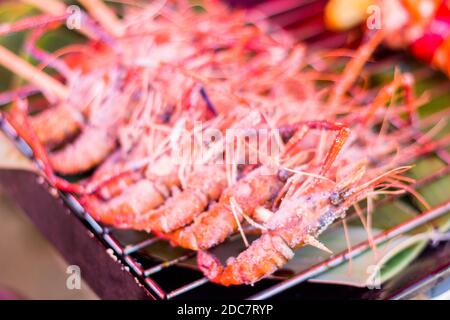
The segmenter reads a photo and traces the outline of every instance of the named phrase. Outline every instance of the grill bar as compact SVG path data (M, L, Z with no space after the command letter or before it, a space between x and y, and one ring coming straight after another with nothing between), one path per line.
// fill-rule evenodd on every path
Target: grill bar
M156 282L149 278L145 278L145 282L157 295L160 299L164 299L166 298L166 294L165 292Z
M125 255L129 255L144 248L153 244L161 240L155 237L154 238L150 238L143 241L139 243L132 245L127 245L124 250L124 253Z
M429 184L433 182L446 175L450 174L450 166L447 166L424 178L416 182L411 188L415 189L420 188ZM383 199L378 202L378 206L392 202L400 197L399 195L390 195ZM349 214L346 219L349 220L353 219L358 218L358 215L355 213L351 214ZM363 214L367 214L367 211L365 207L362 211ZM336 226L338 224L334 224L330 227Z
M158 272L164 269L177 264L185 261L195 256L195 252L192 252L187 254L166 262L164 262L144 271L144 276L149 276Z
M450 277L450 263L442 269L444 270L441 274L441 272L433 274L426 279L422 283L415 285L412 286L403 292L392 298L394 300L410 299L414 299L414 295L416 295L419 290L423 292L425 287L426 288L431 288L435 285L442 281L443 277Z

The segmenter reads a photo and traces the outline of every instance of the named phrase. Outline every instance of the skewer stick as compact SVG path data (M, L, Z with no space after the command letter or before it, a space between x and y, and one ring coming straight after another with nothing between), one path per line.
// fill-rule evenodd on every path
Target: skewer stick
M40 88L44 91L52 93L60 99L63 100L68 96L68 89L62 84L44 72L39 70L15 54L4 47L0 45L0 65L2 65L6 68Z
M56 16L58 15L62 15L66 13L66 5L62 2L55 0L21 0L24 2L34 6L42 11Z
M54 17L58 17L65 16L65 20L69 17L68 15L73 13L68 10L68 8L64 2L56 0L21 0L22 2L27 3L34 6L39 9L43 12ZM104 34L97 32L88 26L83 24L77 31L89 38L94 39L103 38ZM86 20L84 24L88 23Z
M123 33L124 27L122 23L116 15L103 1L99 0L78 0L85 8L103 27L106 30L116 37L120 37Z
M24 18L17 22L9 23L0 23L0 36L6 35L10 33L22 31L33 28L39 27L43 27L56 22L60 22L67 19L67 14L49 17L47 14L42 15L29 17Z

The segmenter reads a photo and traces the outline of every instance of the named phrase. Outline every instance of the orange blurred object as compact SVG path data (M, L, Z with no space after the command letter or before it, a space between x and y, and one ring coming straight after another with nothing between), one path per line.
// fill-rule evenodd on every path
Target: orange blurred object
M408 48L418 58L436 67L450 75L450 0L367 0L362 1L350 0L330 0L326 8L324 20L328 28L337 31L346 30L364 22L370 14L374 14L373 6L378 6L381 21L380 26L385 32L385 43L392 48Z

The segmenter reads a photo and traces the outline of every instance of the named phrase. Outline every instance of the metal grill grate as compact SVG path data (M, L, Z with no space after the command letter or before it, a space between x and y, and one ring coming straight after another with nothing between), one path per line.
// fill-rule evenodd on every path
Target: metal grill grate
M245 286L225 288L211 283L198 271L193 268L180 267L180 264L195 261L195 252L166 248L173 253L172 259L166 260L149 253L152 247L165 245L164 241L142 233L113 229L97 223L82 207L72 195L61 192L59 194L66 204L87 226L90 230L130 271L151 294L161 299L207 297L263 299L273 297L353 258L369 250L370 246L368 241L355 245L351 249L336 254L326 260L283 281L272 278L263 280L253 286ZM325 31L321 22L321 12L326 1L322 0L306 0L302 1L280 0L259 5L258 9L282 27L287 29L302 40L307 42L314 48L339 47L345 44L348 38L347 34L335 34ZM447 165L443 168L418 181L413 188L418 188L434 182L450 173L450 133L435 140L427 141L423 154L412 156L411 161L423 157L435 156ZM375 235L374 242L378 244L414 229L450 211L450 200L416 217L382 233ZM0 118L1 129L15 142L20 150L28 157L33 158L32 152L25 142L20 138L4 119ZM378 71L406 58L402 55L396 54L383 57L381 61L371 65L369 69ZM420 66L413 71L414 75L420 79L439 76L426 67ZM432 90L431 94L435 99L443 95L450 86L450 82L446 80L440 85ZM424 120L424 124L431 124L437 119L450 116L450 108L430 116ZM388 203L396 200L395 196L382 200ZM416 140L424 137L419 133Z

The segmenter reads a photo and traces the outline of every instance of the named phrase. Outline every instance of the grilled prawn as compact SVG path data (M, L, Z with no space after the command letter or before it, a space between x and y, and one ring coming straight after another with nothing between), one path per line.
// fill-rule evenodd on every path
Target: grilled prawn
M184 226L192 221L194 217L206 209L209 203L218 199L226 187L227 181L225 170L222 165L209 165L195 170L187 179L186 183L187 185L185 189L169 198L161 207L144 213L138 217L136 223L132 226L137 229L142 228L147 231L160 232L170 232Z
M276 172L272 169L266 167L262 167L255 170L226 190L224 192L217 203L213 204L209 210L202 213L194 219L193 223L181 229L169 234L157 233L160 237L170 240L172 244L194 250L205 249L210 248L224 241L230 235L237 231L239 223L243 221L243 215L235 216L229 200L234 199L244 214L253 216L256 209L265 205L275 198L282 187L284 183L279 178Z
M175 245L194 250L210 248L222 242L229 236L238 230L245 217L252 219L258 215L258 209L263 208L274 201L290 175L288 171L268 165L262 165L234 184L228 187L223 193L218 202L207 211L198 216L191 225L169 234L158 233L160 236L169 240ZM286 157L295 153L300 154L298 147L310 129L330 130L338 132L318 174L323 175L328 171L348 137L348 128L340 124L331 123L324 121L308 121L284 127L283 129L290 132L291 138L285 147L284 156Z
M226 286L244 284L252 284L263 278L268 276L280 268L293 258L295 249L301 246L312 242L334 221L339 218L343 218L348 208L355 203L363 199L371 192L388 179L403 172L404 168L397 169L373 178L366 175L364 165L356 168L345 176L338 178L336 182L322 179L315 179L311 180L301 187L301 192L294 191L294 195L289 198L284 199L280 207L264 225L264 230L260 238L256 240L243 252L235 258L229 258L224 267L219 260L205 251L200 251L198 255L198 266L211 281Z

